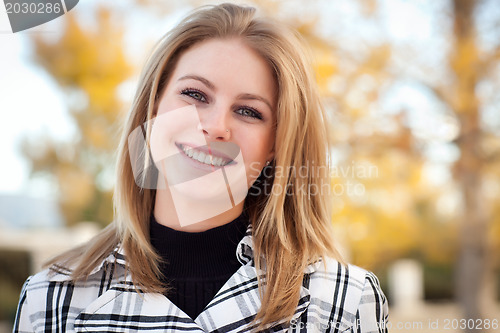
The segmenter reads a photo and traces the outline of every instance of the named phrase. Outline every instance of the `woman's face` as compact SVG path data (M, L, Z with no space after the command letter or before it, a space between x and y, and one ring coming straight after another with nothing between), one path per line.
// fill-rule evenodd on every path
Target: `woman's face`
M207 185L213 195L222 189L227 194L227 189L231 188L234 201L240 202L243 188L245 196L248 188L255 181L265 164L273 158L275 134L274 126L277 89L271 68L263 58L239 39L212 39L194 45L181 55L159 101L157 115L154 120L151 137L151 150L155 162L168 181L169 186L175 185L188 184L186 190L196 191ZM233 183L242 178L246 178L243 186ZM217 181L215 174L222 174L224 181ZM197 186L189 181L197 179Z

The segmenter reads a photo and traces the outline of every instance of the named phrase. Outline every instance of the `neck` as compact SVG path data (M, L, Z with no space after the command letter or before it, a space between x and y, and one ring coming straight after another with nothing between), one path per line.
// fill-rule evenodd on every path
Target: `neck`
M237 260L236 253L238 244L245 235L249 222L247 217L243 214L234 220L222 226L210 229L204 232L186 232L174 230L160 224L152 216L151 221L150 235L151 243L159 255L164 259L161 266L164 277L169 278L184 278L189 277L220 278L221 275L227 277L233 274L241 265Z
M198 200L191 198L187 195L170 190L167 185L166 189L157 189L154 210L154 217L159 224L163 225L175 230L187 232L201 232L227 224L240 216L243 210L243 201L237 205L225 207L221 205L215 204L209 200Z

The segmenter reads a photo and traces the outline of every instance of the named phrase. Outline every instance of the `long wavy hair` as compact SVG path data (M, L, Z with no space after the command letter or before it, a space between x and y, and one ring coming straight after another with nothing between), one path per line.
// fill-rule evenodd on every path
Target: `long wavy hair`
M165 292L167 287L160 282L159 257L149 241L149 224L155 201L155 190L137 184L131 163L128 138L132 131L154 118L161 93L182 54L193 45L209 39L239 38L266 60L273 72L278 88L275 155L271 165L265 168L250 190L243 207L250 217L253 233L255 266L265 271L265 285L259 281L262 306L255 319L261 327L279 320L291 318L297 306L305 268L311 263L327 256L342 261L332 241L331 228L330 197L324 190L330 183L327 118L321 105L310 56L299 34L292 29L274 20L256 15L254 8L225 3L215 6L204 6L194 11L163 37L156 46L143 71L134 100L125 125L118 153L116 186L114 197L115 219L108 227L86 244L56 258L50 262L74 262L73 280L78 280L86 277L117 246L123 246L134 284L145 292ZM152 130L147 127L146 137Z

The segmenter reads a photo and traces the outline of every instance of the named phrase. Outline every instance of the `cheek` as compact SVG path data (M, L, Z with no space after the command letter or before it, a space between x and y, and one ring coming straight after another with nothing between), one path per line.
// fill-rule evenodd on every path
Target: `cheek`
M246 140L241 148L245 157L251 162L260 162L265 163L265 160L272 148L272 141L268 133L262 133L259 135L255 135L248 136L253 139Z
M259 175L265 165L267 157L272 148L272 141L267 137L265 138L263 137L260 139L251 140L245 144L245 146L241 147L245 163L246 171L249 179L252 183Z
M150 141L151 153L154 161L158 162L175 153L173 149L172 139L176 134L176 127L172 126L173 122L173 112L159 112L152 125Z
M158 115L153 121L150 142L152 156L155 162L178 153L175 143L176 140L188 138L191 142L203 142L203 137L201 133L198 133L196 129L199 123L197 112L194 106L190 105L185 107L168 110L159 109Z
M157 114L159 115L163 113L171 111L187 105L187 104L182 102L178 97L177 99L174 93L175 92L167 92L161 99L158 106Z
M275 142L275 133L273 130L269 129L270 130L266 131L260 143L261 147L260 148L261 156L262 154L264 160L269 158L269 154L274 150Z

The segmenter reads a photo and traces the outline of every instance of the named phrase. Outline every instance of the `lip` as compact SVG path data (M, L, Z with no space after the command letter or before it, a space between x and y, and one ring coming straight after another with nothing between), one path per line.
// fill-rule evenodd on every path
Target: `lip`
M238 163L234 159L230 157L226 154L219 151L211 148L212 147L206 145L198 146L189 143L185 143L175 142L177 148L181 154L183 156L191 162L195 166L199 168L208 168L211 170L217 169L228 166ZM203 163L190 157L184 152L183 147L187 147L188 148L197 150L204 153L204 154L212 156L213 159L218 158L229 161L226 164L218 166L209 164Z

